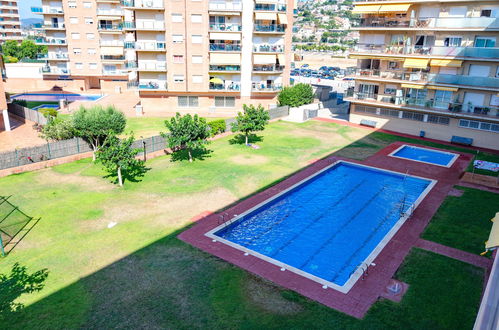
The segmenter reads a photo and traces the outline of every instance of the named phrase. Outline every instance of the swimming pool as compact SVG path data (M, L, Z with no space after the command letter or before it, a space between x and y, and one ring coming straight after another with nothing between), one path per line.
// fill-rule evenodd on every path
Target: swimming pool
M76 94L62 94L40 93L21 93L23 94L18 94L11 96L11 99L20 99L28 101L53 101L66 100L70 102L77 101L95 101L103 97L105 95L98 95Z
M407 159L424 163L436 165L446 167L450 167L458 157L458 154L448 152L425 148L407 145L403 145L388 155L390 156L400 158Z
M272 198L206 233L206 236L263 259L285 269L299 274L327 286L346 293L362 274L361 266L370 264L434 185L436 181L347 162L340 161L331 165Z

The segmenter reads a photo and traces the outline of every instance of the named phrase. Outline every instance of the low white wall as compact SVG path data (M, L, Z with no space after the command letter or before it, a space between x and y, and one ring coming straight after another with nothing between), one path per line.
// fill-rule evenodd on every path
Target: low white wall
M45 65L42 63L5 63L6 74L7 78L22 78L39 79L44 78L41 72L41 68Z

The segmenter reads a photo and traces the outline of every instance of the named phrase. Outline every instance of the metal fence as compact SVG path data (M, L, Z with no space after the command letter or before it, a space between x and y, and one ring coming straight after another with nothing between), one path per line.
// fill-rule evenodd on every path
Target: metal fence
M28 225L34 218L27 215L16 206L9 202L7 196L0 196L0 255L5 256L7 252L7 246L12 243L15 247L17 243L13 241L16 236L18 237L17 242L24 237L28 230L24 234L19 235L23 230L27 229ZM10 252L13 248L11 245Z
M73 155L92 151L91 146L81 138L72 138L74 139L51 142L38 146L26 148L18 149L11 151L0 153L0 170L39 162ZM133 148L145 148L146 153L162 150L167 147L166 139L159 135L151 137L137 140L132 145ZM269 112L270 118L275 119L289 115L289 107L284 106L270 109ZM232 125L235 121L234 117L225 120L226 124L226 130L230 131ZM26 119L33 120L28 118Z
M47 123L47 118L46 118L41 114L38 111L30 109L14 103L9 103L8 106L8 111L19 117L35 122L39 124L44 125Z

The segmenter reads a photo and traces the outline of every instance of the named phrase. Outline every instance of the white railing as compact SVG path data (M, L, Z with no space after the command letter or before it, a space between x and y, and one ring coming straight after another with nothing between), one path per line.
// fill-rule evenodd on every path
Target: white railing
M120 40L100 40L100 45L103 46L118 46L123 47L124 45L124 41Z
M235 2L215 1L210 1L209 4L209 10L224 11L241 11L242 9L242 3L240 2Z
M149 71L149 70L153 71L157 70L164 71L166 70L166 62L162 61L138 61L138 70L141 71Z
M120 9L97 9L97 15L117 16L122 16L124 15L124 11Z
M137 20L135 23L135 28L138 29L156 30L160 29L164 29L165 27L164 21L153 21Z

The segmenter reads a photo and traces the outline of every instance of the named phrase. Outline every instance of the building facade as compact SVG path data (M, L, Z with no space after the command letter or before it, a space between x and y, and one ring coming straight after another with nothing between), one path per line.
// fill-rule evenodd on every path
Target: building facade
M14 40L21 41L23 38L21 32L21 27L20 18L18 10L18 0L10 0L6 1L0 0L0 44L8 40Z
M499 150L499 50L497 43L499 36L499 3L495 1L433 1L429 0L395 1L381 1L357 2L354 11L362 16L359 24L354 28L360 31L359 45L349 56L358 60L355 89L350 91L347 100L351 102L351 121L358 123L367 119L377 127L400 132L448 141L454 136L473 139L473 145Z
M46 37L37 41L48 46L47 64L44 69L44 79L60 79L83 80L85 88L100 88L113 83L127 89L136 90L140 95L143 107L153 109L200 108L213 110L223 108L240 108L242 103L275 103L275 95L289 80L289 72L292 59L291 40L293 13L293 0L100 0L93 1L76 0L43 0L42 8L33 8L33 12L43 14Z

